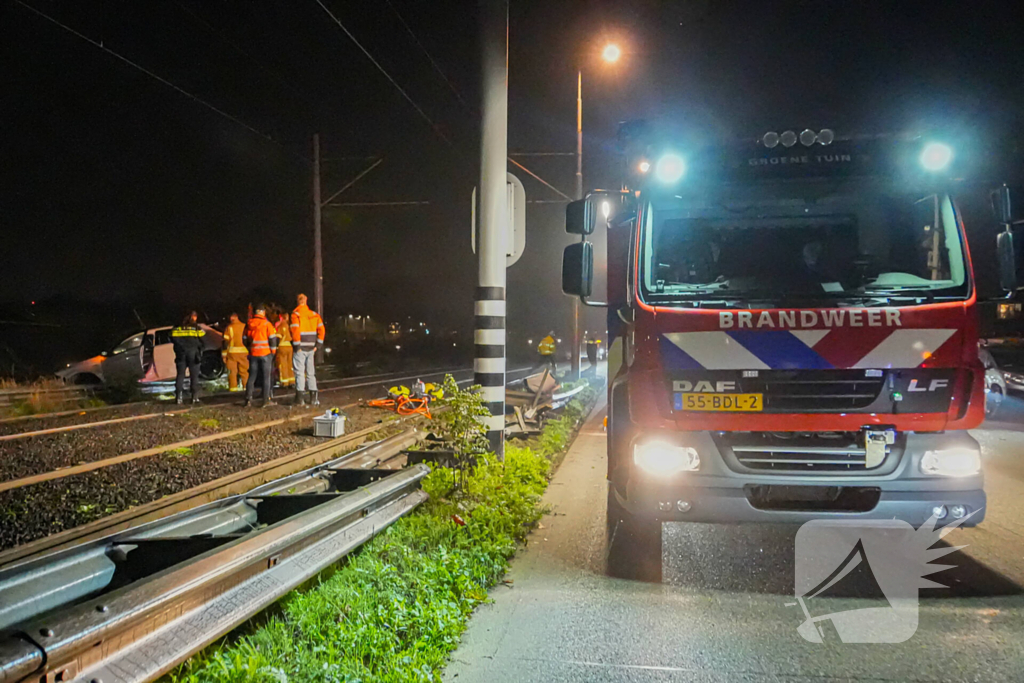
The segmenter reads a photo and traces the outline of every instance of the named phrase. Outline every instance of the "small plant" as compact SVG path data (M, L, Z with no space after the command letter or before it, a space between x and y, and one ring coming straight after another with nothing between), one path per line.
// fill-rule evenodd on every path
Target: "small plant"
M446 375L442 388L445 396L440 402L446 409L438 414L435 419L435 431L449 449L454 451L455 458L459 465L456 469L456 474L464 472L467 463L470 459L487 451L488 445L485 428L480 419L490 415L478 393L479 385L462 390L451 375Z
M178 459L184 457L190 456L194 453L190 447L179 447L169 451L167 454L167 458Z
M199 420L199 426L204 428L213 429L217 429L221 426L219 420L211 418Z

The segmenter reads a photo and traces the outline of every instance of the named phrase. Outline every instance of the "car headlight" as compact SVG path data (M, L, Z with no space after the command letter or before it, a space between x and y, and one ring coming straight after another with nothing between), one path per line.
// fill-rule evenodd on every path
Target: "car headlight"
M1003 380L1019 384L1024 384L1024 374L1017 373L1013 372L1009 372L1003 371Z
M674 445L658 441L635 444L633 455L635 464L650 474L666 476L685 471L694 471L700 468L700 457L694 448Z
M926 451L921 460L921 469L925 474L951 477L964 477L976 475L981 469L980 453L978 451L964 448L956 448L947 450L933 451Z

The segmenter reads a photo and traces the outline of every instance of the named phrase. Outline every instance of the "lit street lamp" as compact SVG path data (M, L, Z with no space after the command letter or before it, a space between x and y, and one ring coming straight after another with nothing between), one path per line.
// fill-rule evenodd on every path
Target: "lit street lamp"
M616 44L612 43L607 45L606 45L602 51L602 58L607 62L614 63L621 57L621 49Z
M583 199L583 183L582 166L583 144L582 121L582 68L578 71L577 88L577 145L576 158L577 162L576 177L576 200ZM580 378L580 349L581 341L580 337L579 318L580 303L578 297L572 297L572 336L574 349L571 355L570 377L575 380ZM622 55L621 49L617 44L609 43L603 47L601 54L603 61L610 64L616 63Z

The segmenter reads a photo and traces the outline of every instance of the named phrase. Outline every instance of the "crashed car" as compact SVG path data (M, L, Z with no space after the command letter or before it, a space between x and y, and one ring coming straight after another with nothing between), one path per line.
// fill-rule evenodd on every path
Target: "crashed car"
M55 374L68 384L87 384L118 385L133 381L145 384L170 381L174 381L176 374L173 345L171 339L171 326L148 329L126 338L109 351L70 365ZM219 378L225 370L221 355L222 333L211 327L201 323L200 327L207 333L203 336L204 350L201 361L200 379L210 381Z

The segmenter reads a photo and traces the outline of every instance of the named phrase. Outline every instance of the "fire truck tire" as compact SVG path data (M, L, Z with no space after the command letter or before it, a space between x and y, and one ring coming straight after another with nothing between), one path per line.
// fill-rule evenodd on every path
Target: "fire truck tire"
M609 485L607 516L607 573L611 576L624 579L658 583L662 580L662 536L660 520L632 515L621 507L615 498L611 485Z

